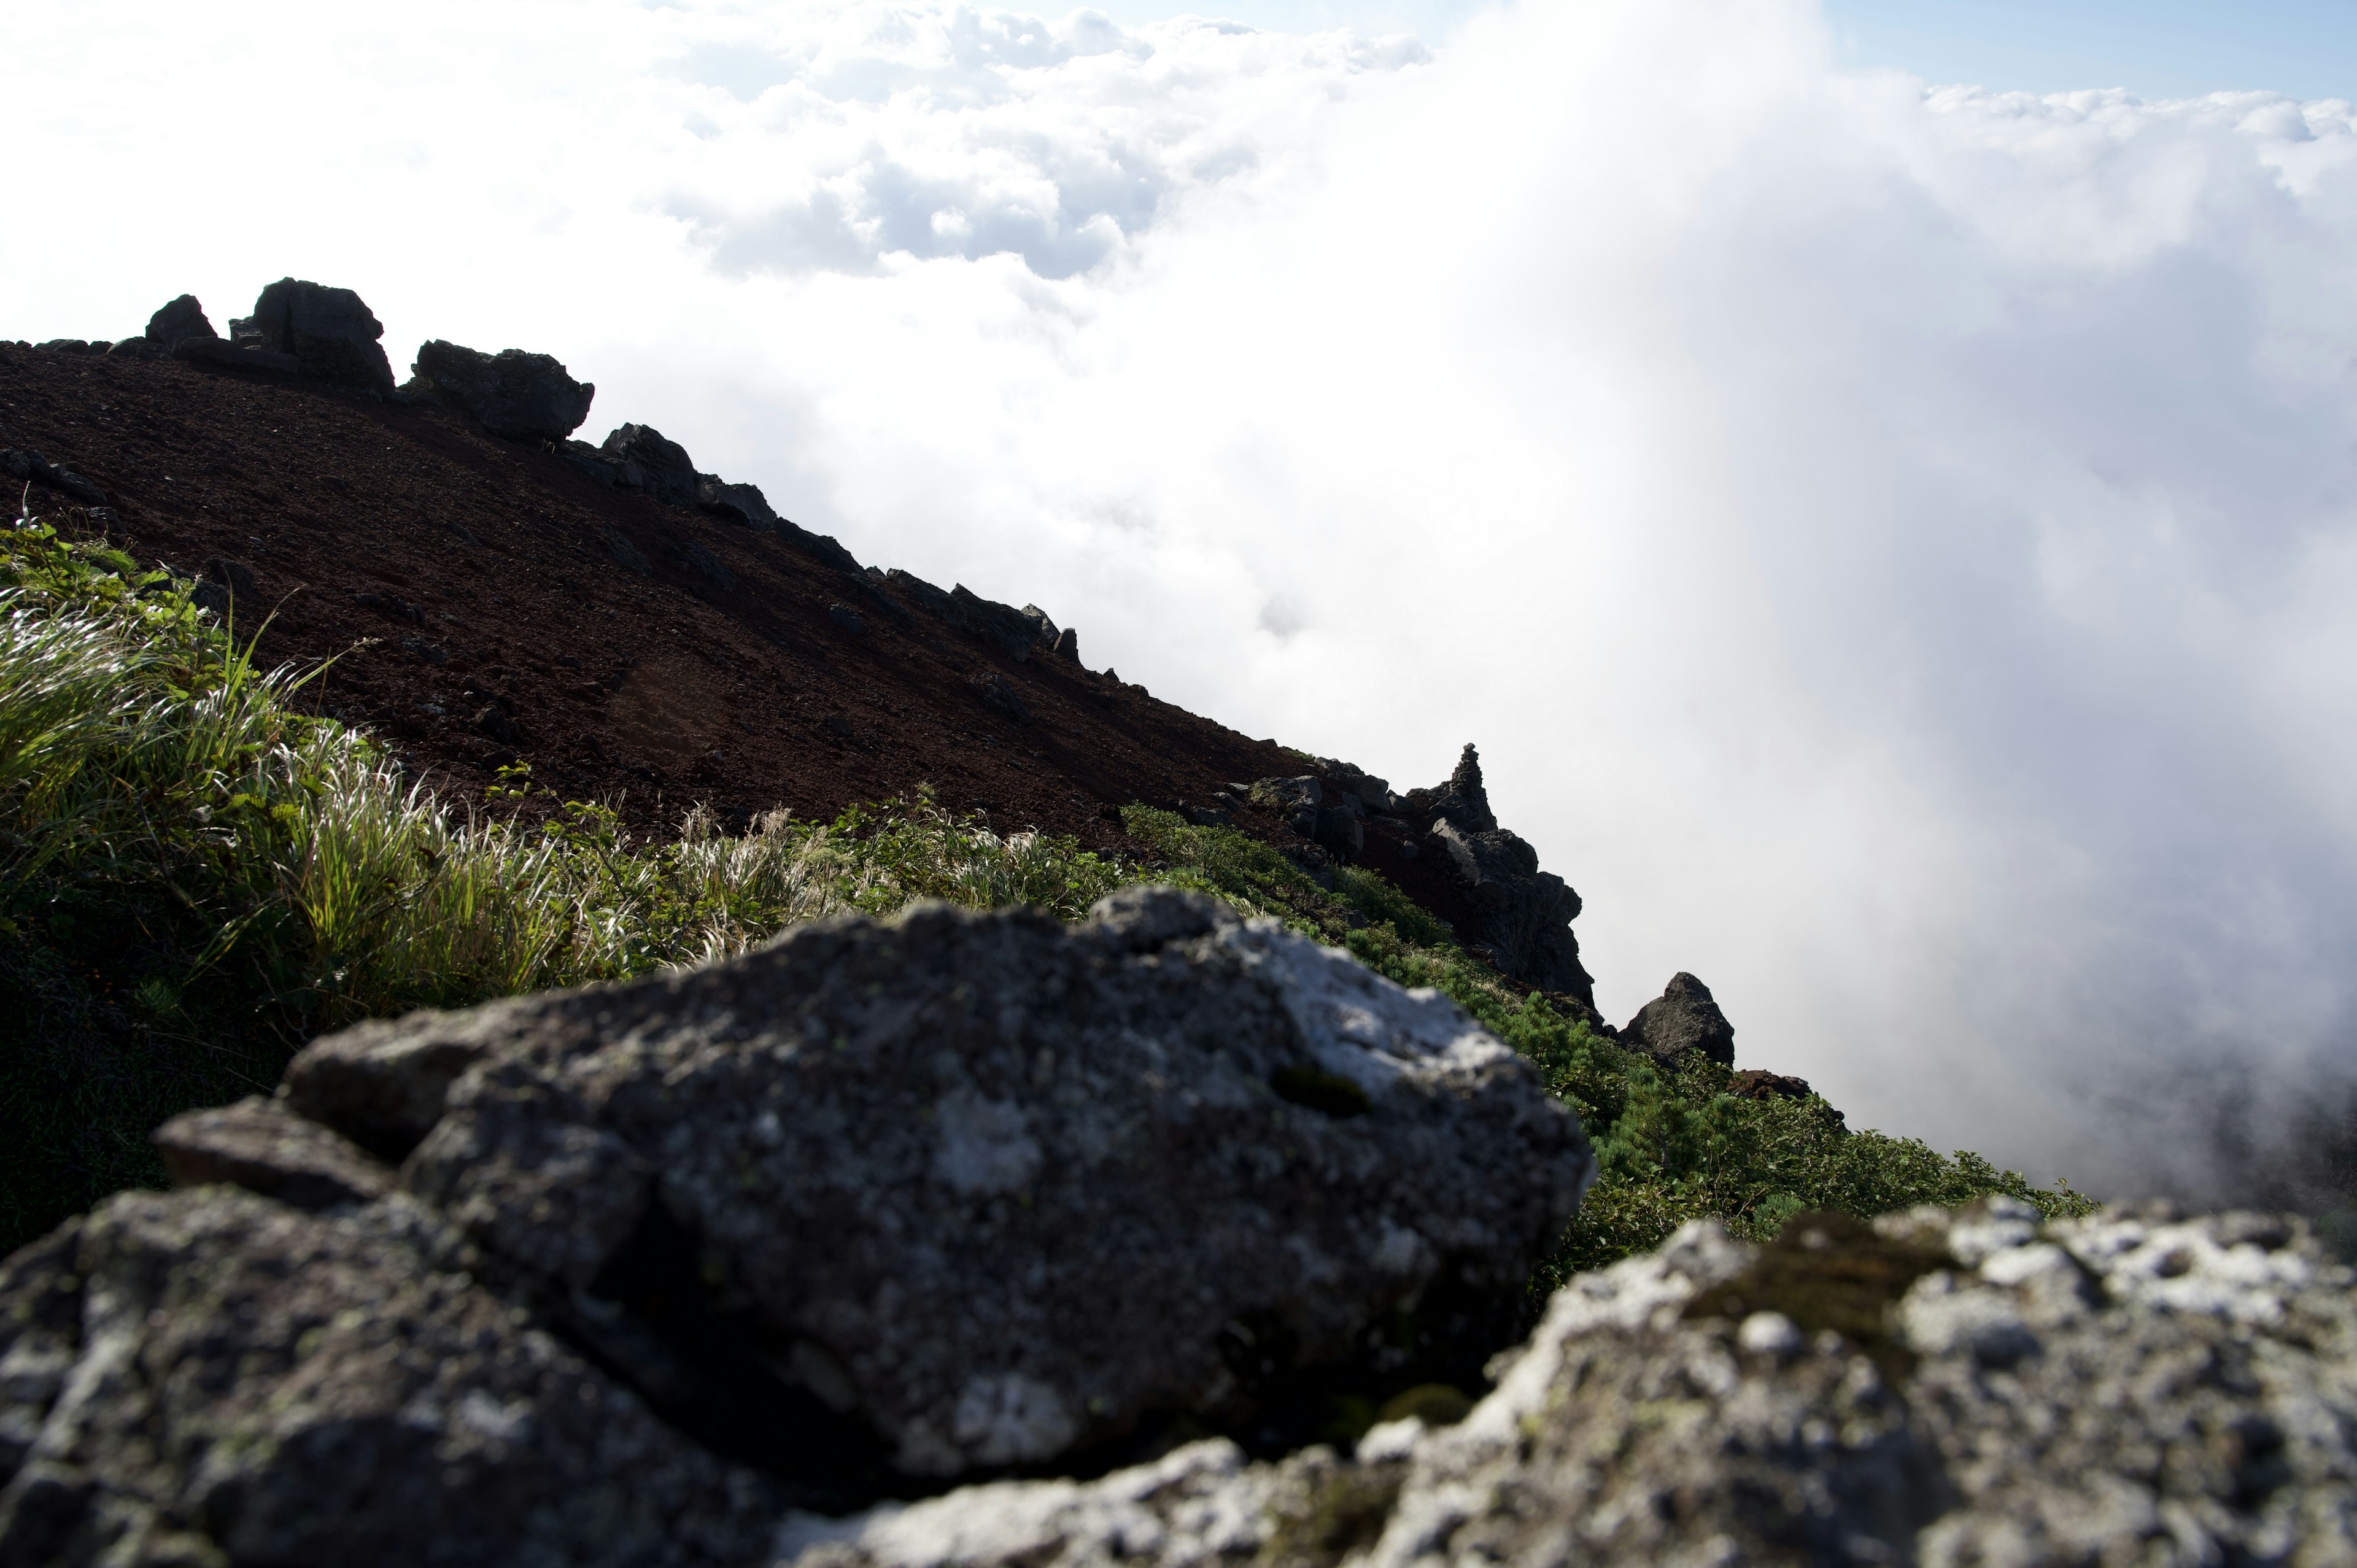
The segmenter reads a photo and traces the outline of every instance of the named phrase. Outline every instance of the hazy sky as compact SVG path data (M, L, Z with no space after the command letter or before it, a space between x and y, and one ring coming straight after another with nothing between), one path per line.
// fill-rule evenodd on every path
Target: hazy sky
M184 289L224 319L282 274L357 287L384 321L397 367L425 337L553 351L600 388L588 436L641 420L871 560L1047 610L1080 631L1083 657L1223 722L1424 784L1480 741L1500 812L1587 897L1580 929L1606 1011L1623 1018L1682 967L1711 983L1737 1024L1740 1063L1803 1074L1867 1123L2100 1182L2180 1161L2210 1107L2172 1089L2180 1066L2357 1060L2357 118L2336 92L2350 28L2319 7L2238 5L2235 38L2162 27L2226 7L1815 6L1805 0L1626 0L1503 8L1272 6L1250 16L1322 31L907 4L198 5L20 0L12 11L10 151L39 177L40 226L0 251L0 332L120 336Z

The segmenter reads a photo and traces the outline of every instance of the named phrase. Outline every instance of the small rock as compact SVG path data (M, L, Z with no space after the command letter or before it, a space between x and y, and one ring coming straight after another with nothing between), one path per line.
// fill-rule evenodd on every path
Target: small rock
M822 728L841 738L849 739L854 736L854 727L846 716L832 714L826 716L820 721Z
M1734 1060L1734 1030L1706 985L1694 975L1682 972L1672 978L1661 997L1645 1004L1620 1032L1623 1045L1644 1051L1663 1065L1674 1067L1687 1050L1698 1050L1714 1062L1731 1067Z
M492 355L436 338L420 346L414 366L415 378L409 389L444 401L471 415L494 435L514 440L562 441L570 436L587 416L594 397L595 384L574 381L564 365L549 355L508 349Z
M156 1132L155 1140L168 1175L181 1187L227 1182L297 1208L317 1210L373 1201L393 1190L394 1171L333 1132L293 1112L284 1101L255 1096L226 1107L187 1113L168 1121Z
M705 512L740 523L760 532L776 532L781 521L758 487L750 483L728 483L713 475L697 475L696 505Z
M858 633L864 631L864 624L857 611L851 607L838 602L830 604L827 610L828 618L836 624L852 632Z
M632 424L619 426L608 435L600 449L605 457L616 467L622 488L640 489L656 501L670 505L694 505L697 499L699 477L684 449L649 426Z
M193 295L184 294L156 310L151 317L145 332L145 341L167 354L181 342L189 338L218 339L220 335L207 317L199 301Z

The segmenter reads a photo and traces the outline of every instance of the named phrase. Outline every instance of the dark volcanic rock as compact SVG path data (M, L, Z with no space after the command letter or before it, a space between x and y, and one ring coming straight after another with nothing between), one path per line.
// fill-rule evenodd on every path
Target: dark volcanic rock
M984 598L957 584L946 597L946 608L942 612L952 624L972 630L1018 663L1028 661L1031 650L1042 637L1039 623L1032 613Z
M2022 1565L2357 1563L2357 1282L2295 1223L2244 1213L2173 1223L2114 1214L2040 1228L2028 1208L1999 1197L1954 1214L1922 1209L1865 1225L1835 1216L1805 1216L1766 1248L1734 1243L1712 1222L1689 1225L1660 1251L1577 1279L1556 1294L1531 1341L1499 1366L1498 1387L1459 1423L1430 1430L1413 1419L1377 1426L1342 1460L1313 1451L1278 1464L1249 1464L1231 1444L1207 1442L1093 1482L1004 1482L845 1520L795 1520L782 1536L796 1568L1189 1568L1243 1563L1426 1568L1439 1564Z
M595 384L576 381L552 356L510 349L492 355L438 339L422 344L414 362L414 390L441 398L475 418L492 435L514 440L563 441L587 418L595 391Z
M1430 833L1425 848L1441 850L1451 875L1472 910L1471 924L1458 917L1458 938L1507 975L1571 998L1586 1013L1593 1012L1593 983L1579 961L1577 941L1569 926L1582 909L1578 895L1560 877L1540 870L1535 851L1517 834L1499 828L1486 795L1477 750L1469 743L1448 782L1388 799L1403 819ZM1362 802L1383 784L1351 768L1346 783Z
M757 1563L784 1494L770 1482L702 1452L479 1279L483 1262L438 1219L404 1197L334 1216L309 1213L229 1187L124 1195L0 1264L0 1563L29 1564L733 1564Z
M605 458L615 466L617 484L645 492L650 498L664 504L691 505L697 501L699 477L685 449L646 424L625 424L608 434L600 449Z
M382 392L393 391L395 380L380 342L384 329L354 291L286 277L264 288L251 317L231 323L233 339L265 350L293 356L307 377Z
M698 475L696 505L706 512L732 520L762 532L775 532L780 527L780 520L758 486L748 483L729 483L711 475Z
M1674 1065L1687 1050L1700 1050L1711 1060L1731 1068L1734 1061L1734 1030L1706 985L1694 975L1682 972L1672 978L1662 996L1645 1004L1621 1031L1621 1042L1631 1048L1643 1050L1665 1065Z
M147 323L144 336L146 341L167 353L187 338L217 339L220 336L205 315L196 295L184 294L156 311Z
M731 963L638 983L366 1026L308 1047L288 1071L289 1103L388 1157L405 1154L404 1187L447 1212L492 1253L628 1318L634 1257L683 1257L670 1290L709 1294L706 1316L762 1350L726 1379L788 1380L881 1434L898 1468L928 1477L1049 1459L1168 1414L1232 1425L1269 1418L1290 1376L1340 1363L1469 1381L1515 1324L1525 1272L1570 1213L1594 1165L1576 1121L1523 1062L1442 997L1404 992L1343 956L1189 894L1134 889L1109 898L1078 929L1022 910L985 915L920 906L895 921L825 920ZM662 1356L627 1348L663 1336L651 1318L608 1352L664 1408L693 1408Z
M1458 765L1446 783L1428 789L1412 789L1405 799L1405 808L1433 822L1448 821L1463 832L1495 832L1499 826L1488 800L1476 748L1470 742L1464 746Z
M1560 877L1539 870L1535 850L1509 831L1463 832L1445 817L1433 831L1480 914L1475 941L1490 949L1500 971L1544 988L1569 994L1592 1006L1592 981L1581 964L1570 923L1582 910L1579 897Z
M1013 686L998 672L994 671L985 673L977 683L982 702L1018 725L1030 723L1030 713Z

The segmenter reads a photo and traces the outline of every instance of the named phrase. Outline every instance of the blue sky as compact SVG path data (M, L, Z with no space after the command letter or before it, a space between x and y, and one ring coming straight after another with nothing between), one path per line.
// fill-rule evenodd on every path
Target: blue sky
M2088 87L2124 87L2145 98L2183 97L2222 89L2269 89L2306 99L2357 96L2357 0L1827 0L1826 10L1846 62L1900 68L1936 82L1974 82L1994 89L2045 92ZM1414 31L1430 41L1444 38L1456 21L1480 8L1477 0L1212 0L1186 7L1286 31L1348 25ZM1153 0L1115 0L1102 6L1125 26L1154 19L1180 8Z

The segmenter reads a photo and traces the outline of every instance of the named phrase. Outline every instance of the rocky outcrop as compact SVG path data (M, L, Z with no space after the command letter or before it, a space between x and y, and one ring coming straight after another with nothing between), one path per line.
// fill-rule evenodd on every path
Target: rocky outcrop
M1710 1221L1687 1227L1660 1251L1571 1282L1524 1348L1499 1361L1497 1388L1459 1423L1433 1429L1414 1419L1374 1427L1348 1458L1315 1452L1256 1466L1227 1444L1204 1444L1091 1483L1001 1483L844 1520L797 1520L781 1537L795 1568L1185 1568L1254 1561L1376 1568L1469 1563L1929 1564L2349 1562L2357 1555L2357 1277L2325 1255L2298 1221L2240 1213L2197 1220L2121 1213L2041 1228L2027 1208L1998 1198L1957 1213L1921 1209L1875 1223L1805 1216L1766 1248L1733 1243Z
M192 295L183 294L156 311L147 324L144 335L144 339L156 350L167 353L188 338L218 339L219 334L207 317L198 299Z
M267 285L258 296L253 316L231 322L233 346L290 356L307 378L381 392L392 392L395 381L381 343L382 327L355 292L289 277Z
M1281 1449L1329 1419L1338 1392L1372 1399L1433 1379L1468 1385L1516 1328L1525 1273L1565 1220L1594 1167L1577 1124L1527 1065L1439 996L1402 991L1340 954L1192 895L1133 888L1074 928L1034 914L920 907L888 923L847 918L799 929L762 951L697 972L361 1026L306 1048L277 1097L178 1118L158 1138L182 1193L124 1196L9 1262L0 1296L0 1560L169 1561L748 1562L790 1498L834 1508L925 1478L1050 1462L1197 1423Z
M490 354L436 338L420 346L414 366L414 379L404 389L445 402L472 416L492 435L512 440L563 441L587 419L595 393L595 384L576 381L553 356L511 349Z
M624 488L640 490L658 503L692 506L697 499L699 476L684 448L648 425L626 424L610 432L598 450L613 469L616 483Z
M1698 1051L1714 1062L1731 1068L1734 1062L1734 1030L1706 985L1693 974L1681 972L1671 979L1663 995L1645 1004L1620 1032L1621 1044L1632 1049L1643 1051L1665 1067L1674 1067L1687 1051Z
M1497 832L1499 825L1488 800L1476 747L1468 742L1449 779L1436 787L1410 790L1399 802L1403 813L1430 825L1448 821L1464 833Z
M1501 829L1489 803L1476 748L1469 743L1448 781L1389 799L1401 820L1426 832L1427 847L1439 851L1471 913L1471 929L1458 920L1459 940L1506 975L1573 999L1583 1012L1593 1010L1593 982L1580 962L1577 941L1569 926L1581 911L1581 899L1561 877L1540 870L1535 850L1512 832Z
M16 480L30 482L59 492L88 507L104 506L109 498L100 487L81 474L52 462L39 450L0 449L0 472Z
M698 474L695 504L705 512L728 519L761 532L777 532L782 521L756 485L724 481L715 475Z

